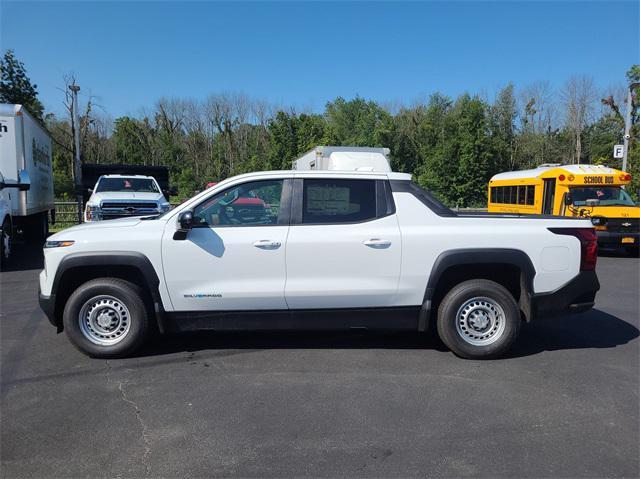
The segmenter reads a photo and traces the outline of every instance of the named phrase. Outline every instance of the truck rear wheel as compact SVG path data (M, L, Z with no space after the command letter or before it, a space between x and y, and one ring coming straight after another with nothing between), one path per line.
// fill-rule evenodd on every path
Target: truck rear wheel
M439 305L437 327L440 338L456 355L469 359L486 359L498 357L506 352L514 343L519 333L521 320L519 308L512 295L501 285L492 281L479 279L466 281L452 288Z
M110 358L131 355L146 339L149 328L149 321L142 290L132 283L116 278L99 278L87 282L78 287L68 299L63 312L64 328L69 339L78 349L90 356L100 358Z

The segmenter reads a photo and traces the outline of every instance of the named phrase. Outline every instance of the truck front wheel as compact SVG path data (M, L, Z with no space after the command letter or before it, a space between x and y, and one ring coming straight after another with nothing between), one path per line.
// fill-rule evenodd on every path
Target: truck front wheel
M479 279L466 281L452 288L442 301L438 309L437 327L440 338L456 355L469 359L486 359L498 357L506 352L514 343L519 333L521 320L519 308L513 297L506 288L499 284L488 280Z
M5 270L7 267L11 258L12 246L12 227L11 222L6 218L2 225L2 229L0 233L0 270Z
M127 356L139 348L147 336L149 328L149 321L142 290L137 286L127 281L115 278L99 278L87 282L78 287L68 299L63 312L64 329L72 344L89 356L100 358L109 358Z

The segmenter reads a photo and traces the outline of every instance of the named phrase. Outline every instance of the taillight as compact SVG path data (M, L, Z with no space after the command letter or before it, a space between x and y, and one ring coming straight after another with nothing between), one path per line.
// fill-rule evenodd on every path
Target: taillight
M596 266L598 249L597 240L597 236L593 228L549 228L550 231L556 234L575 236L580 241L581 247L581 257L580 270L594 270Z

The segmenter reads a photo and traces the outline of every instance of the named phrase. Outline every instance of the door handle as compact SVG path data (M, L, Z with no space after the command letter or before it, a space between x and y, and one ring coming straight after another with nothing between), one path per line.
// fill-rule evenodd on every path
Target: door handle
M388 248L392 243L391 241L378 238L371 238L371 239L363 241L363 244L369 247L379 249Z
M258 240L253 243L254 246L258 248L263 249L270 250L279 248L281 245L281 243L277 241L267 240Z

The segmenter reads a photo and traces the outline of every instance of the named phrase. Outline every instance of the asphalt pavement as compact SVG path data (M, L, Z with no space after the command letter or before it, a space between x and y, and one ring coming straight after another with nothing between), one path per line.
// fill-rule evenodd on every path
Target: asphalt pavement
M1 405L0 473L2 477L416 477L638 477L640 473L639 361L640 259L614 256L599 257L597 270L602 286L593 312L539 321L524 326L517 346L507 358L487 362L461 360L443 348L436 339L413 334L335 333L202 333L159 337L134 358L107 361L86 358L47 322L37 305L37 276L42 264L39 249L23 247L13 271L0 273Z

